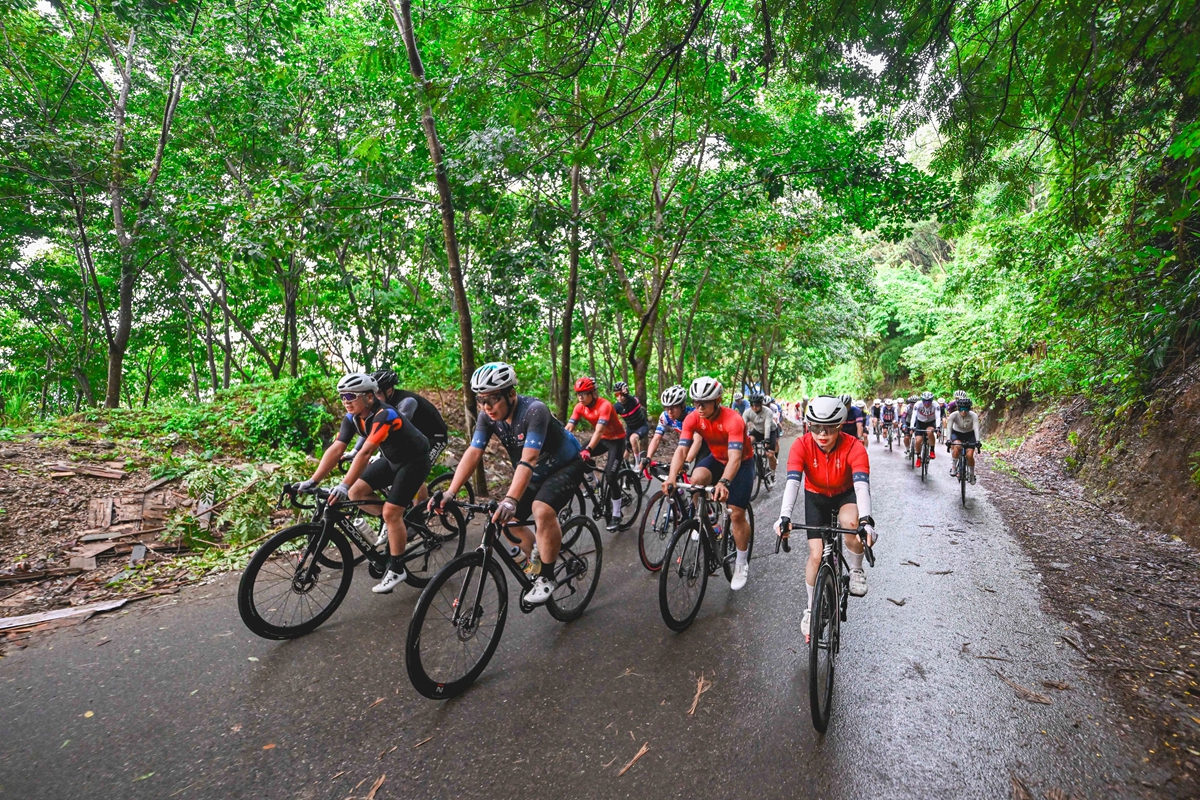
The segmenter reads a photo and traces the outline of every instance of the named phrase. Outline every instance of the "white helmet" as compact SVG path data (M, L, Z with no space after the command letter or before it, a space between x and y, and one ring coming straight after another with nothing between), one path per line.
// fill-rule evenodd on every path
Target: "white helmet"
M664 390L660 396L660 402L665 407L669 407L679 405L684 405L686 401L686 390L680 385L673 385Z
M339 393L347 392L360 393L374 393L378 388L376 380L370 375L362 373L350 373L341 378L336 386Z
M936 398L936 402L940 405L944 404L945 402L944 398L940 397Z
M856 401L855 405L860 409L865 407L865 401L861 399L857 401Z
M934 401L934 396L931 391L926 391L921 394L920 398L923 402L928 403Z
M851 404L853 400L852 396L849 394L842 394L838 399L842 404L847 406Z
M734 401L740 401L744 399L744 395L741 391L737 391L734 395Z
M716 378L705 376L694 379L689 388L689 394L692 400L697 402L717 400L722 396L723 388L721 384Z
M840 398L829 396L820 396L810 400L805 415L805 420L811 424L824 425L840 425L845 422L847 415L846 407Z
M884 404L888 406L894 405L894 400L891 398L887 398L884 400Z
M967 398L967 393L963 390L955 390L953 396L955 400L961 400Z
M873 403L874 406L880 406L883 402L881 398L876 398Z
M478 393L494 392L509 389L517 384L516 372L512 366L503 362L489 362L475 370L471 378L471 388L473 392Z

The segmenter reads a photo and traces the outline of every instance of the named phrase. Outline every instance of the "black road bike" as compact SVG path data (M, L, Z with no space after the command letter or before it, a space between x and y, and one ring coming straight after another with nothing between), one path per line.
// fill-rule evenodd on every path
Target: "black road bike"
M591 503L590 517L595 520L610 521L613 491L619 490L622 504L617 530L622 531L630 529L636 520L641 509L645 488L635 470L623 466L617 470L615 481L616 487L611 486L607 476L594 460L589 460L584 463L592 476L599 475L594 481L584 480L572 499L559 514L560 522L564 523L575 516L589 516L587 502Z
M770 469L766 441L755 440L754 445L754 454L756 474L754 489L751 495L751 501L757 499L763 487L769 492L773 488L776 479L774 471Z
M827 730L831 715L836 658L840 649L841 623L846 621L849 595L849 567L842 550L842 535L858 535L863 542L866 561L873 567L875 563L872 547L868 544L865 529L845 529L838 527L835 515L830 526L810 526L794 524L784 517L783 530L797 530L819 532L824 544L822 558L816 581L810 617L809 655L809 686L811 713L814 726L821 734Z
M329 618L345 598L354 574L354 565L369 560L368 574L377 579L382 577L389 561L386 544L379 548L353 524L365 505L383 505L381 500L346 501L330 506L328 490L316 489L313 504L301 503L295 485L284 486L279 505L287 498L295 508L313 510L312 521L288 527L268 538L251 558L241 578L237 596L239 612L244 624L255 634L267 639L284 640L308 634ZM457 511L435 520L426 519L422 505L417 505L405 514L408 540L403 558L408 584L421 589L440 568L463 551L465 522ZM350 543L359 549L356 557Z
M465 692L485 669L502 637L508 609L508 591L503 566L512 574L520 589L519 608L526 614L537 608L523 600L534 581L510 554L507 541L515 541L507 527L534 527L530 521L497 524L489 520L498 506L494 501L468 509L487 516L482 542L476 550L453 559L434 576L420 596L408 630L406 646L407 672L415 689L429 699L449 699ZM553 579L557 587L545 605L551 616L564 623L580 617L596 591L602 563L602 549L599 530L591 520L577 515L563 526L563 545L556 563ZM447 510L461 504L446 503Z
M639 555L644 567L651 572L656 572L661 568L666 549L674 532L693 512L693 506L678 492L669 494L661 490L648 501L639 530ZM663 483L669 474L669 465L651 461L643 473ZM688 484L688 475L686 470L681 470L680 480Z
M921 464L921 478L924 482L928 474L929 468L930 441L929 432L933 429L922 429L920 433L915 428L910 431L910 443L906 453L910 468L915 467L915 460L919 457ZM920 450L916 449L916 439L919 434L922 442Z
M895 423L883 423L884 434L888 450L892 451L894 442L897 436Z
M679 632L688 628L699 611L710 575L723 568L727 580L732 580L736 563L736 547L731 527L731 518L727 507L710 499L715 487L691 485L680 489L692 495L695 512L676 529L666 550L659 575L659 598L660 610L665 623L672 630ZM746 509L750 529L749 556L753 555L754 523L752 507Z
M959 442L947 442L947 449L950 453L955 445L961 448L959 455L954 461L954 466L960 486L960 490L961 502L964 508L966 505L966 489L968 482L967 470L970 468L967 462L967 453L968 449L980 450L980 442L967 443Z

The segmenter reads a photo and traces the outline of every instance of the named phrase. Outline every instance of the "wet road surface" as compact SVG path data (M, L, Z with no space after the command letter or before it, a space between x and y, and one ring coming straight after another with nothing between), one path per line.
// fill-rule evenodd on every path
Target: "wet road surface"
M902 459L872 442L873 494L880 536L868 597L851 600L839 661L832 723L823 737L810 724L806 651L797 624L804 604L802 546L776 556L771 530L783 485L756 501L757 545L747 589L734 595L720 576L711 580L700 615L683 635L669 632L658 614L657 581L637 560L636 531L604 535L604 566L597 594L581 620L563 626L541 610L526 616L512 602L503 642L478 684L455 701L438 703L416 695L404 670L404 637L417 594L406 586L388 597L373 596L365 569L359 571L345 603L325 626L301 640L273 643L250 635L237 617L234 576L187 590L175 601L96 619L0 661L0 797L305 798L365 797L382 775L375 797L583 797L1008 798L1015 775L1041 796L1055 788L1084 797L1141 796L1143 780L1155 781L1141 760L1146 743L1121 729L1121 711L1058 635L1065 627L1039 608L1038 576L987 500L985 472L962 509L944 450L924 485ZM1000 676L1051 698L1050 706L1021 700ZM700 675L713 684L689 716ZM618 774L645 744L650 748L623 776ZM1069 691L1045 688L1043 680L1068 682Z

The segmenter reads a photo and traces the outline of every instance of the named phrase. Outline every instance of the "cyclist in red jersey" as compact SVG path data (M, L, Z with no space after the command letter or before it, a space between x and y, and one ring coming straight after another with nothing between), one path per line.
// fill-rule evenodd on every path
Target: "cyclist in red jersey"
M594 429L591 439L580 454L585 461L590 459L594 450L597 454L608 453L604 470L608 486L612 487L611 516L607 522L607 530L616 531L620 522L622 499L616 483L616 475L623 462L626 448L626 433L620 417L610 401L598 396L595 380L589 377L580 377L574 386L578 401L566 426L566 430L573 433L581 418L590 423Z
M680 470L695 436L700 435L711 452L697 463L691 474L692 484L711 485L717 472L722 473L712 494L716 502L726 502L730 512L732 531L737 550L737 560L730 586L736 592L744 587L748 579L749 546L751 531L746 513L755 478L754 458L743 460L743 448L747 438L743 418L736 410L721 405L722 385L712 377L699 377L692 382L689 393L697 408L685 417L678 444L663 491L669 493L674 491Z
M869 543L874 544L876 536L871 510L868 455L858 438L841 430L848 411L839 398L822 396L813 399L805 412L810 431L794 442L789 450L787 481L776 532L784 538L785 549L789 549L786 538L793 508L803 479L805 490L805 524L809 526L826 526L835 512L839 528L865 529ZM816 579L823 553L823 541L818 533L809 531L808 535L809 555L806 571L808 603L801 622L802 633L807 637ZM850 594L863 597L867 592L866 577L863 568L863 544L856 535L844 539L845 557L850 569Z

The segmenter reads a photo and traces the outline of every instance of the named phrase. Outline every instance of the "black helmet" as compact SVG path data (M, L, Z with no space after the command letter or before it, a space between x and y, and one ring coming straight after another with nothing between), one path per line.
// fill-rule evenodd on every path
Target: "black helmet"
M751 405L762 405L764 402L764 396L759 393L752 393L748 398Z
M372 374L378 386L379 390L386 392L394 388L398 383L398 378L395 372L389 369L382 369Z
M956 409L960 411L969 412L972 407L972 401L968 398L964 398L956 401Z
M612 386L614 394L628 394L628 386L626 382L622 381L618 381Z

